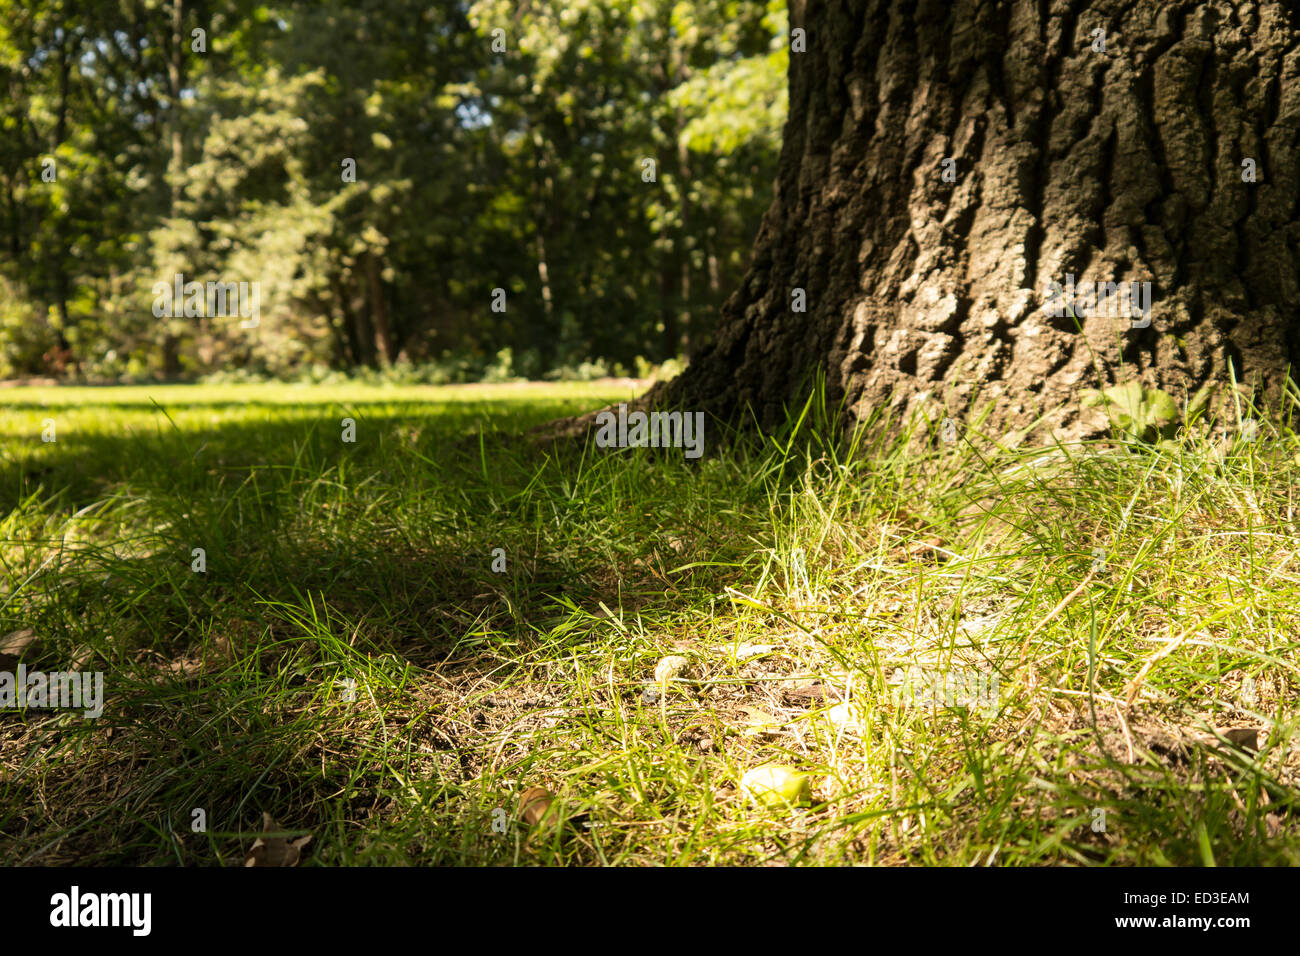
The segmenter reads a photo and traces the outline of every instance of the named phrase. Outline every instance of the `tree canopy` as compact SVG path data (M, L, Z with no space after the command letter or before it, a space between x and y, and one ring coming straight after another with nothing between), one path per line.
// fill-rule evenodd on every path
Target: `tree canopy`
M187 376L223 371L295 376L306 370L430 363L449 379L498 372L538 376L596 362L612 369L674 358L708 336L720 303L745 272L751 242L770 196L786 107L787 28L784 3L741 0L578 0L560 6L492 0L434 5L406 0L255 2L251 0L113 0L87 5L54 0L0 0L0 349L0 376L69 373L92 379ZM154 286L180 273L188 280L260 283L260 317L256 330L229 316L154 316Z

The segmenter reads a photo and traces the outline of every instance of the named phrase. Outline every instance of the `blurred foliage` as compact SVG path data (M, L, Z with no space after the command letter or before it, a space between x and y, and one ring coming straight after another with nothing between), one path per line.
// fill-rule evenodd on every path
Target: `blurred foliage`
M577 377L649 367L683 354L707 338L723 298L739 283L774 177L786 107L787 26L783 3L736 0L568 0L562 5L503 0L431 4L415 0L286 0L0 0L0 340L0 376L51 374L87 378L316 376L363 368L454 381L470 378ZM179 273L188 281L259 283L259 322L252 330L237 315L154 316L155 287ZM504 310L493 308L496 289L504 290Z

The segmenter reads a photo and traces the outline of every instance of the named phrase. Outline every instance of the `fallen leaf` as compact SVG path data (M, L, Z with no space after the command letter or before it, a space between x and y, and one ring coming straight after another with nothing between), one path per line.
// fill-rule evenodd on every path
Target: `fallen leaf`
M554 795L542 787L531 787L523 792L520 799L519 810L519 815L528 825L535 826L547 817L554 800Z
M787 722L758 708L741 705L737 709L748 726L744 732L748 735L753 735L777 732Z
M805 705L825 699L830 692L824 684L815 684L804 687L788 687L782 693L783 698L787 704L798 705Z
M14 670L28 647L35 641L35 633L32 629L28 628L11 632L0 639L0 670L10 671Z
M811 789L809 776L788 765L770 764L752 769L745 774L740 785L758 804L766 806L807 806L811 801Z
M531 787L524 791L520 798L519 815L532 830L529 836L530 841L536 836L545 835L547 839L557 834L563 839L570 839L582 828L589 830L589 812L573 812L572 806L567 806L545 788Z
M244 862L244 867L294 867L300 862L302 849L313 839L310 834L296 838L291 841L282 836L266 836L266 834L282 832L283 828L277 825L269 813L263 812L263 836L259 836L254 842Z
M1222 736L1235 746L1247 753L1256 753L1258 749L1258 740L1259 730L1255 728L1241 728L1239 729L1230 729L1222 732Z
M836 728L841 730L859 734L863 732L863 723L858 705L847 703L840 703L830 708L827 712L827 717Z
M218 637L212 643L210 647L172 662L167 669L171 677L178 679L186 679L198 676L228 658L230 650L229 640L224 637Z
M657 665L654 671L654 679L662 684L678 676L686 670L689 665L688 659L678 655L671 655L663 658Z
M0 638L0 654L6 654L18 656L35 640L35 633L33 629L27 628L11 632Z
M94 649L89 645L80 645L70 659L70 669L74 671L81 671L90 663L94 655Z

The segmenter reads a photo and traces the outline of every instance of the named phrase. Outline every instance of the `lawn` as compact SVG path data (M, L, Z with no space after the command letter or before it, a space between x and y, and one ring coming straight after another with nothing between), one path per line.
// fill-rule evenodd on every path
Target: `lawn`
M919 423L888 441L875 421L853 436L838 435L815 400L772 438L706 432L706 454L543 443L530 428L634 395L630 384L450 386L177 386L0 390L0 671L103 673L103 712L13 707L0 711L0 861L9 864L243 865L268 813L290 840L309 835L300 864L641 865L874 863L959 865L1300 864L1297 822L1300 579L1295 508L1300 445L1281 412L1253 434L1228 421L1158 446L1107 443L1032 448ZM791 768L787 800L745 778L779 776Z

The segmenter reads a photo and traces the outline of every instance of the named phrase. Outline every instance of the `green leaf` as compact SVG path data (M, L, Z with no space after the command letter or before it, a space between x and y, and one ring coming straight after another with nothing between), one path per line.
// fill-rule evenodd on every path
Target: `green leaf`
M1210 401L1217 387L1216 383L1205 383L1195 394L1190 401L1187 410L1186 421L1190 424L1198 418L1208 409Z
M1179 420L1179 412L1178 405L1172 396L1160 389L1146 389L1144 403L1148 411L1147 418L1159 424L1168 424Z
M1109 388L1104 393L1110 403L1115 405L1133 419L1137 419L1141 413L1143 389L1139 381L1134 380L1127 383Z

